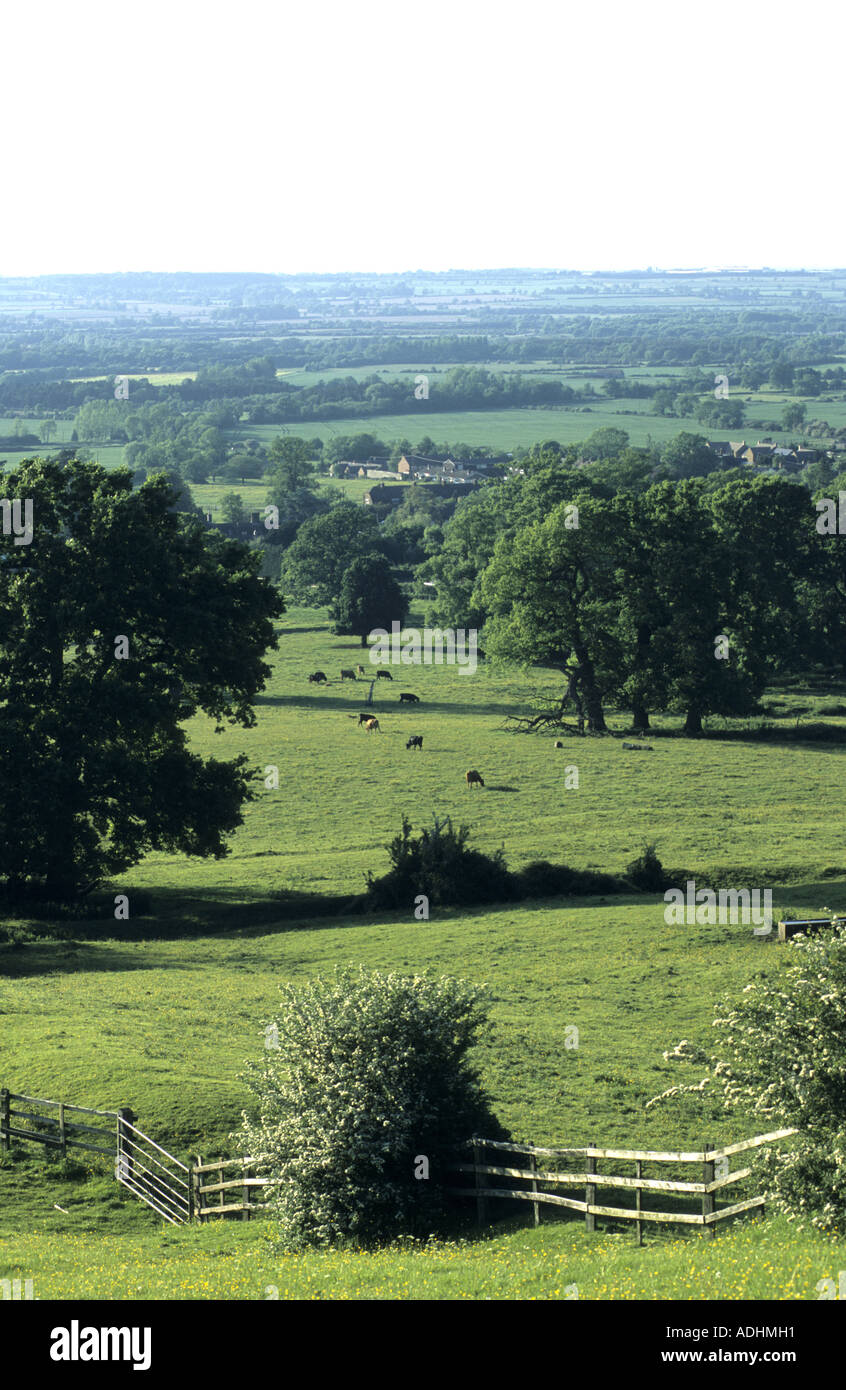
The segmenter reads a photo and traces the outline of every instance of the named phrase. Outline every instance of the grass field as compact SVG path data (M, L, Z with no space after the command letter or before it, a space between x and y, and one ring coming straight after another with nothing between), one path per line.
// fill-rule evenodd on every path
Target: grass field
M383 734L366 735L353 718L368 687L337 680L338 669L362 658L354 639L333 637L322 612L294 608L284 617L273 679L258 703L258 728L215 736L204 718L192 722L196 748L222 757L244 750L257 767L279 766L280 789L260 791L223 862L151 855L109 891L151 894L150 907L123 927L93 920L73 923L71 940L0 944L0 1086L104 1109L130 1103L146 1131L180 1155L226 1153L246 1095L239 1076L248 1057L258 1057L282 980L302 980L342 963L455 975L490 987L493 1030L477 1057L495 1112L517 1138L548 1144L594 1141L658 1146L742 1137L755 1131L751 1121L721 1116L702 1098L643 1108L678 1077L661 1055L682 1037L707 1043L714 998L734 992L790 948L732 926L667 927L660 896L543 900L469 912L437 911L423 923L409 910L383 917L320 915L319 895L359 892L367 870L382 873L403 813L417 826L445 813L472 826L474 844L488 851L503 846L511 868L537 858L618 871L651 840L667 866L682 866L712 886L772 885L776 910L846 909L842 743L790 741L798 701L820 714L839 694L796 687L773 699L781 741L763 743L741 725L698 741L671 737L679 719L658 720L651 754L629 759L616 738L573 740L556 752L549 737L504 732L505 714L526 708L530 690L554 688L553 675L481 667L473 676L448 667L403 667L373 691ZM557 1298L573 1282L586 1298L812 1298L817 1280L846 1265L846 1246L768 1220L735 1224L712 1244L670 1229L639 1250L621 1226L590 1237L576 1220L551 1221L537 1232L502 1223L485 1235L385 1251L279 1256L269 1222L172 1231L103 1176L71 1164L68 1171L30 1156L0 1163L0 1277L35 1277L37 1297L266 1297L269 1284L283 1297L386 1298ZM486 777L485 791L469 792L462 774L471 765ZM319 666L332 678L324 690L307 685L306 674ZM579 790L564 790L564 767L579 766ZM418 692L421 706L399 707L400 689ZM565 1028L579 1027L579 1050L564 1048ZM411 731L424 734L423 753L404 749Z

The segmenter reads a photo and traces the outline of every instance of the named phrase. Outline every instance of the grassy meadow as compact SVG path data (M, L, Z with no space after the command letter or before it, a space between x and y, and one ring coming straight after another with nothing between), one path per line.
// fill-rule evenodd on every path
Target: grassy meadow
M413 909L380 917L355 915L320 898L361 892L367 874L388 868L387 844L406 814L416 828L444 814L472 826L473 844L487 852L502 847L512 869L538 858L618 872L653 840L666 867L685 869L708 886L771 886L777 911L846 910L846 865L841 830L846 793L841 692L797 685L769 696L771 738L760 738L760 718L728 725L713 719L703 740L678 738L679 717L658 719L650 753L627 755L619 738L571 739L558 751L551 736L509 733L505 718L558 687L554 674L481 666L474 675L446 666L392 668L393 682L375 682L373 703L383 731L368 735L355 721L370 684L339 681L339 669L363 660L356 639L333 636L324 612L292 607L282 620L272 679L257 706L257 728L215 735L209 720L191 721L195 748L222 757L244 751L261 772L278 767L279 789L259 788L224 861L152 854L107 891L130 896L129 922L100 918L64 923L62 940L37 939L38 922L9 922L0 952L0 1087L99 1108L132 1105L145 1132L183 1158L235 1152L230 1135L248 1098L240 1078L246 1059L259 1057L282 980L303 980L341 964L459 976L490 988L492 1031L478 1049L478 1063L495 1112L516 1139L549 1145L590 1142L659 1148L746 1137L755 1123L721 1116L702 1095L644 1108L648 1100L682 1078L661 1055L683 1038L708 1043L714 999L737 991L791 948L737 926L668 927L660 895L536 900L471 911L434 910L429 921L416 921ZM46 1162L29 1147L0 1161L0 1277L32 1277L39 1298L269 1298L389 1298L564 1298L575 1283L582 1298L813 1298L816 1282L846 1266L846 1242L796 1230L774 1217L729 1223L713 1243L674 1227L649 1229L641 1250L626 1222L589 1235L577 1218L545 1218L539 1231L510 1220L425 1245L280 1255L270 1220L168 1229L91 1161ZM468 790L463 775L470 766L483 773L485 789ZM836 736L795 739L804 721ZM419 694L420 706L399 706L401 689ZM564 789L565 769L576 766L579 789ZM565 1029L579 1028L579 1048L565 1048ZM423 752L404 748L410 733L423 734ZM314 669L327 671L328 687L307 684ZM610 724L621 733L629 719L612 711Z

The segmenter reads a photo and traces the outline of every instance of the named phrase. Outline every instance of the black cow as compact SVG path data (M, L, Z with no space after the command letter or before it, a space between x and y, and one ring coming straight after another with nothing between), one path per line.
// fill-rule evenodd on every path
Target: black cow
M422 750L423 742L423 736L412 736L407 740L406 749L417 748Z
M400 702L413 703L420 703L419 697L416 694L408 692L401 692L399 698Z
M377 678L392 680L392 675L388 671L383 669L379 669L376 673Z
M308 678L309 683L327 683L327 676L322 671L318 671L309 675Z

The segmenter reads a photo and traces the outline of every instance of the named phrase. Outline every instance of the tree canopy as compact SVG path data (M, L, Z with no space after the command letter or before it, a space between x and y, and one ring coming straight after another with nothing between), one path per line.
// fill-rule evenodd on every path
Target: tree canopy
M261 559L242 544L224 540L176 510L176 496L164 477L153 477L134 491L128 470L109 471L89 463L28 460L4 477L8 497L32 501L32 543L16 546L12 534L0 536L0 748L5 773L0 786L0 877L10 898L42 895L59 902L85 891L155 849L219 857L227 853L226 838L241 822L241 806L251 795L247 759L203 759L189 749L183 722L197 711L246 728L254 726L253 702L270 674L263 655L276 644L273 622L284 610L279 596L258 574Z

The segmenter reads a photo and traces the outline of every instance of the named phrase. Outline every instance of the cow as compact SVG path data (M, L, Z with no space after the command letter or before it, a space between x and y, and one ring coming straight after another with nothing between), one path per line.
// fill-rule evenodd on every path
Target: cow
M643 744L635 744L623 742L622 746L624 750L635 751L654 751L652 746Z
M364 724L366 724L368 720L373 717L366 711L360 711L358 715L358 726L360 727Z
M423 736L412 736L407 740L406 749L417 748L422 750L423 742Z
M554 745L555 749L562 749L564 746L563 741L559 740L555 740Z
M382 669L378 669L376 673L377 678L392 680L392 675L387 671Z
M356 668L358 675L363 678L366 678L366 674L365 669L362 664L358 664Z
M477 770L468 770L466 773L466 780L468 787L475 785L485 786L484 780Z
M308 675L308 681L311 683L327 683L327 676L321 670Z
M365 720L365 727L368 732L376 731L381 732L378 718L372 717Z
M355 671L349 668L341 668L340 675L341 680L348 679L356 680L356 676Z
M411 703L419 703L420 701L419 697L415 694L410 692L401 692L399 698L400 702Z

